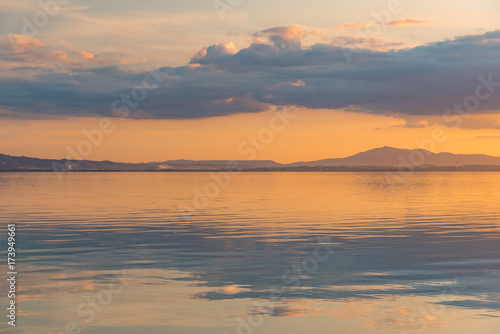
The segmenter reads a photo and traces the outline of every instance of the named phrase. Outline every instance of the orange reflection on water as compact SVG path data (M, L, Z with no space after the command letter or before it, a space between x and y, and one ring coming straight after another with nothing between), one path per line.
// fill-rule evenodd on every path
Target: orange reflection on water
M214 180L211 173L67 173L61 183L53 173L0 173L1 220L18 224L20 253L23 257L19 301L24 333L39 333L43 329L60 330L69 320L84 325L84 333L237 333L240 322L257 317L262 324L252 329L255 333L304 333L314 328L314 333L418 333L425 327L425 333L437 334L496 333L499 327L500 219L500 173L416 173L405 177L405 182L391 189L382 173L243 173L231 176L229 184L203 201L196 197ZM124 269L134 279L88 322L77 311L78 306L107 289L114 272ZM339 247L325 259L317 262L309 272L304 265L326 238ZM269 304L273 291L281 291L283 300ZM283 276L288 270L298 286L285 282ZM186 217L185 207L193 208ZM206 204L196 208L197 200Z

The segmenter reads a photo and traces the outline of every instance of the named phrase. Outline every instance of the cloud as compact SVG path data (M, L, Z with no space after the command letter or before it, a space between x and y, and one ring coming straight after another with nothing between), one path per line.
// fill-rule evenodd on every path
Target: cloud
M225 43L215 44L204 48L197 52L191 59L191 63L202 62L204 59L207 60L215 59L221 56L233 54L236 49L235 45L231 42L227 42Z
M353 35L345 35L331 38L331 45L347 48L365 49L382 51L383 50L387 50L403 46L403 43L399 42L388 42L387 39L380 37L373 37Z
M372 25L376 23L376 21L366 21L368 22L358 23L347 23L340 25L337 26L333 29L337 30L340 30L358 28L364 28Z
M293 25L291 26L281 27L277 27L269 29L263 30L259 33L255 34L255 37L265 35L277 48L295 48L300 47L301 43L300 40L308 35L307 27L300 25Z
M334 30L340 30L360 28L365 28L375 24L378 24L393 27L397 27L420 26L431 26L437 24L436 20L425 19L427 20L410 18L408 19L395 20L387 22L368 21L360 23L346 23L335 27Z
M388 22L387 25L394 27L405 27L418 25L421 26L428 26L435 25L437 22L433 20L425 20L413 19L409 19L397 20Z
M278 36L285 40L297 40L302 38L307 35L307 27L302 25L291 25L293 26L277 27L260 31L261 33L270 36Z
M11 69L15 68L19 69L19 66L29 64L32 69L36 66L46 68L51 68L54 70L60 70L67 66L80 66L86 63L92 62L96 60L96 55L82 50L72 49L74 50L63 50L53 49L47 46L38 39L22 35L15 35L11 34L0 40L0 63L6 67Z
M468 35L407 49L379 51L357 46L355 37L341 37L331 42L304 46L300 43L310 32L303 26L269 28L253 35L259 40L239 50L231 43L214 44L197 52L186 66L160 68L162 81L158 88L150 90L134 111L134 118L184 119L217 116L246 112L259 112L275 106L297 106L313 109L342 109L381 114L401 114L417 116L441 115L455 104L462 104L467 97L475 94L479 75L500 83L500 30L478 35ZM17 57L24 60L25 76L19 75L13 66L7 72L7 78L0 79L0 107L21 118L36 114L52 117L72 115L115 115L110 108L111 102L141 86L147 73L131 72L119 67L119 59L100 64L101 55L80 54L79 58L69 50L53 50L34 41L29 41L26 53L3 53L0 65ZM487 99L482 100L473 114L497 113L500 105L500 87L493 87L496 91ZM32 56L38 54L58 58L59 62L72 64L60 69L55 67L48 71L36 70L39 63ZM67 60L63 59L65 54L53 51L67 52ZM351 63L346 61L346 53L350 56ZM344 48L351 46L356 47L354 51ZM87 62L93 66L78 66ZM379 40L371 42L385 43Z
M424 128L428 127L429 123L427 121L423 120L418 121L413 121L406 119L404 119L404 123L403 124L399 124L382 127L376 128L378 130L383 130L393 128L404 128L411 129L420 128Z
M35 50L45 46L42 42L37 39L22 35L8 35L8 38L11 44L10 46L17 52L25 52L31 50ZM5 47L9 47L6 44Z

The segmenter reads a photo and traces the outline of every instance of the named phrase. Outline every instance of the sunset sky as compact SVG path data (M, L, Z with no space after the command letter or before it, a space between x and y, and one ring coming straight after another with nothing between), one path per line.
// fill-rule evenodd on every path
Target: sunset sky
M429 142L436 127L444 132L447 139L426 148L436 152L481 153L500 156L500 33L498 21L499 0L462 1L360 0L354 2L325 0L293 1L234 0L198 0L171 2L156 0L131 1L127 0L41 0L0 1L0 154L65 159L69 148L81 149L83 159L134 162L159 161L174 159L245 159L240 146L257 137L258 152L256 159L270 159L283 163L346 156L376 147L389 146L412 149ZM275 119L280 112L292 114L286 121ZM93 140L92 147L80 143Z

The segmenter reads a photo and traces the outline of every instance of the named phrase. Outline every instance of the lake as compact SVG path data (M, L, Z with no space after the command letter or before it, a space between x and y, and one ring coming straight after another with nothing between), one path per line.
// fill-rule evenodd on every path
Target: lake
M0 173L0 204L2 227L5 232L1 247L6 251L7 223L16 223L17 267L17 327L7 328L5 315L0 328L19 333L151 334L155 333L204 334L260 333L265 334L334 333L393 334L423 333L434 334L498 334L500 326L500 172L423 172L406 175L402 183L388 186L384 173L247 172L236 175L203 172L125 173L65 173L62 181L53 173ZM5 296L1 301L4 312L7 306ZM2 294L8 292L4 279Z

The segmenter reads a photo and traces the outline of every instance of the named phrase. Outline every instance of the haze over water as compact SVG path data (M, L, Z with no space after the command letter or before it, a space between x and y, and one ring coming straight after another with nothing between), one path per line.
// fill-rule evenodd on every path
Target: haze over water
M187 217L179 205L192 206L196 188L202 190L211 179L210 173L66 173L61 183L53 173L0 173L0 221L17 225L19 295L19 325L24 333L63 333L67 324L73 322L85 333L177 333L181 334L274 333L362 333L497 334L500 327L500 173L451 173L429 172L405 176L404 182L391 189L382 173L243 173L232 176L229 184L202 209ZM334 251L304 270L304 260L313 258L318 245L334 247ZM122 290L109 294L109 283L115 280L116 271L125 275L127 283ZM102 295L111 296L95 310L85 303ZM293 281L284 282L283 273L302 266L302 272L296 272ZM282 291L282 301L270 303L271 292ZM259 325L242 325L242 319Z

